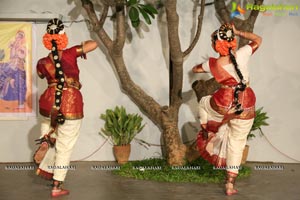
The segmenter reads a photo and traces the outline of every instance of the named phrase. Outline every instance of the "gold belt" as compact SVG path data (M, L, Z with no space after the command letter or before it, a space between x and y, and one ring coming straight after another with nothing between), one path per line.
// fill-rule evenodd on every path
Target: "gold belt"
M80 82L73 79L69 79L71 78L65 80L64 88L63 88L64 90L68 88L74 88L80 90L81 86L81 83ZM48 87L52 87L57 85L57 83L55 82L48 84Z

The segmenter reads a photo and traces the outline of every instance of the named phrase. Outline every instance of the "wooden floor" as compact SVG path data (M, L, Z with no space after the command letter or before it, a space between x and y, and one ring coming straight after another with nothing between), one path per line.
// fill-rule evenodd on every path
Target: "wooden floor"
M300 164L249 163L246 164L252 168L252 175L248 178L236 182L236 184L239 194L229 197L225 197L223 189L223 184L205 184L183 183L172 183L136 180L112 175L111 171L98 167L99 166L108 166L112 164L108 162L71 162L74 169L69 171L64 186L71 191L70 195L54 199L69 200L186 200L219 200L229 199L238 200L300 200ZM44 200L51 199L50 194L50 182L42 179L35 175L35 166L31 163L2 163L0 166L0 200Z

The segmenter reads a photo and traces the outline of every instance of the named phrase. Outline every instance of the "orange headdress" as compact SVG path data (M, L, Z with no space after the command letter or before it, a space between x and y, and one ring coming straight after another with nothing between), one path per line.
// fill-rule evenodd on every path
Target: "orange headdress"
M56 18L51 20L50 20L47 25L47 33L44 34L43 39L43 43L45 47L49 50L53 49L52 48L52 40L54 40L56 42L58 51L59 50L62 50L66 48L68 44L68 38L65 32L64 31L64 26L61 20L60 20Z
M229 24L223 24L221 27L212 34L212 39L214 43L215 47L215 50L222 56L230 55L229 54L229 50L235 50L237 45L237 42L235 37L234 34L232 26Z

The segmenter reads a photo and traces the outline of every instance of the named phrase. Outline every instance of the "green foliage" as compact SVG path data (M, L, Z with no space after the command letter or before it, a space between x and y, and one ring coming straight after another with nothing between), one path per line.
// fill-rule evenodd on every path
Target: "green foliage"
M263 107L260 108L256 110L256 115L252 126L250 132L247 137L247 139L254 138L255 136L254 131L259 130L262 135L263 135L263 133L261 127L262 126L266 126L270 125L265 121L270 117L268 117L266 112L262 112Z
M115 145L123 145L130 144L133 139L137 134L141 132L145 125L146 124L142 125L142 117L137 114L127 114L125 109L122 105L121 107L116 106L114 110L110 109L106 110L105 114L101 114L100 118L104 120L105 121L104 128L102 128L100 133L103 137L107 137L111 139L112 143Z
M135 0L127 0L127 4L126 5L128 8L128 13L132 26L136 28L139 26L140 22L140 12L143 17L146 23L149 25L151 24L151 18L155 19L155 14L158 14L158 12L152 5L148 4L144 5L145 4L140 4L139 1Z
M216 169L209 163L203 159L200 158L192 162L188 163L184 166L180 167L172 167L167 164L166 160L162 159L148 159L140 161L135 161L129 162L121 166L120 170L113 171L114 174L126 177L133 178L141 180L152 180L166 182L183 182L206 183L220 183L224 182L225 178L225 170L220 169ZM251 168L244 166L240 169L238 178L243 178L248 177L251 173Z

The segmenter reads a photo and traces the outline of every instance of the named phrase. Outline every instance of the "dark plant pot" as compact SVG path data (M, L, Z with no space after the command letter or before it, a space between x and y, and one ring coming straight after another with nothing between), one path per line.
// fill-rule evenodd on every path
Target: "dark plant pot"
M246 145L243 151L242 160L241 159L241 164L245 164L247 160L249 149L249 145Z
M117 145L113 146L113 149L114 155L116 159L119 164L123 164L127 163L130 155L131 149L131 145L129 144L126 145L116 146Z

